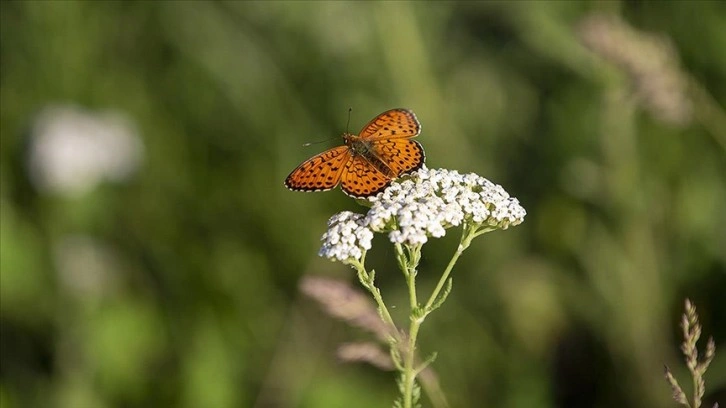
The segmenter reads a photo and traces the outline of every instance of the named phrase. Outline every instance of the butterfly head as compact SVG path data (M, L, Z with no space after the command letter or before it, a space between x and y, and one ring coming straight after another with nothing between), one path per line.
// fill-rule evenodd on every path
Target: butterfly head
M343 133L342 137L343 137L345 145L349 147L351 147L355 141L359 139L360 138L356 135L349 133L345 132L347 133Z

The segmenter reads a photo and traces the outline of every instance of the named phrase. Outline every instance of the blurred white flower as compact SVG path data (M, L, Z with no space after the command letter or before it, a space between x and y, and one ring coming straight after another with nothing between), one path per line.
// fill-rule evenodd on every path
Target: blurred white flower
M39 114L32 128L28 166L32 182L42 192L73 196L86 193L104 181L122 181L129 177L139 166L143 157L143 145L132 122L123 115L116 113L106 113L96 114L71 106L48 107Z

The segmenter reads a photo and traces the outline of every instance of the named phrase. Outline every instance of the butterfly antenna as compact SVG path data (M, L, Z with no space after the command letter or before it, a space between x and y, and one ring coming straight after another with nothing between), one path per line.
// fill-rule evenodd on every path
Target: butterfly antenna
M335 137L323 140L314 142L308 142L303 144L302 146L304 147L308 147L312 145L327 142L331 140L336 139L336 137ZM348 121L346 125L346 133L348 133L348 131L350 120L352 109L352 107L349 107L348 112Z
M351 116L352 108L353 107L349 107L348 112L348 120L346 126L346 134L349 133L349 125Z
M320 140L322 141L308 142L303 144L302 146L304 147L308 147L315 144L318 144L330 141L331 140L336 139L334 138L328 138L330 139Z

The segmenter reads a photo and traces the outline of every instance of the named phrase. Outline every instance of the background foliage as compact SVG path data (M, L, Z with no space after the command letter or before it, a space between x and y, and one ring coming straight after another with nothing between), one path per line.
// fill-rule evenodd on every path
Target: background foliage
M707 375L707 400L726 402L726 322L726 118L726 6L720 2L289 2L177 2L3 1L0 5L0 132L0 245L0 404L4 407L101 407L126 406L233 407L388 407L396 392L391 373L335 362L335 346L366 335L328 317L298 292L298 280L307 273L356 280L350 269L315 257L327 217L340 210L360 208L340 192L305 194L286 191L281 181L299 162L336 141L306 149L300 144L335 136L345 129L348 107L353 107L351 129L356 130L379 112L398 106L414 109L422 123L428 165L484 175L518 197L529 213L523 225L476 240L454 271L454 289L446 305L429 319L421 335L424 351L440 351L435 367L452 407L673 407L661 367L666 362L683 378L677 324L686 295L698 306L704 329L717 339L717 355ZM43 188L30 163L44 111L58 106L89 118L119 117L144 148L134 172L75 191ZM386 298L405 306L406 293L389 248L380 240L370 256ZM451 254L456 232L425 247L420 280L430 286ZM113 147L101 146L90 155L119 153Z

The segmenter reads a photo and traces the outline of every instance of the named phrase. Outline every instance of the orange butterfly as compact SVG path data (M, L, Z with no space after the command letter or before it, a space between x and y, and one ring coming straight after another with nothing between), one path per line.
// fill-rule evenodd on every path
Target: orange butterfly
M418 169L424 164L425 156L422 146L417 142L409 139L420 134L421 126L413 112L407 109L392 109L377 116L362 129L358 136L347 133L343 134L345 145L333 148L317 155L299 165L285 180L285 185L290 189L296 191L326 191L334 188L340 183L344 192L350 196L360 198L374 195L385 188L393 179Z

